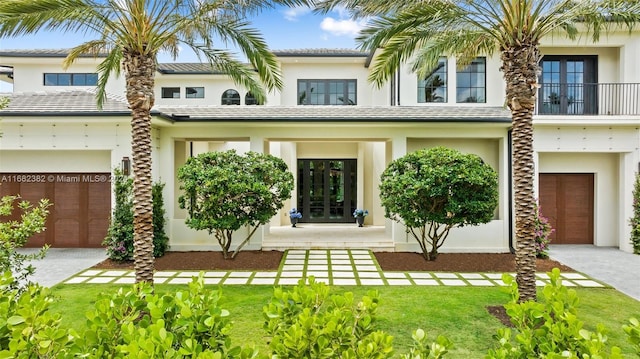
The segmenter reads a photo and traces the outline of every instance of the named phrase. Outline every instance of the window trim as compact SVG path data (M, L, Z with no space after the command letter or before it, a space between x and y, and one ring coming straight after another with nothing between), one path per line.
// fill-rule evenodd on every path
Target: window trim
M181 90L180 87L175 87L171 86L173 87L161 87L161 98L166 99L180 99L181 94ZM165 90L166 91L170 91L168 90L173 90L172 94L174 94L171 96L166 96ZM175 96L176 90L177 90L178 97Z
M204 99L205 97L205 88L202 86L185 86L185 98L188 99ZM200 92L197 91L197 89L202 89L201 94L203 95L199 96L190 96L189 91L189 89L196 89L196 93L195 91L192 95L196 95Z
M222 102L220 102L222 106L231 106L236 105L236 106L241 104L241 97L239 92L235 89L228 89L223 92L223 93L220 98ZM225 97L225 94L229 93L231 91L235 92L234 96L232 97ZM225 103L225 100L229 100L231 99L235 102L236 102L237 99L237 103L230 103Z
M305 106L309 105L310 106L353 106L357 105L357 79L297 79L297 105ZM324 101L320 104L310 103L310 98L306 96L302 99L302 95L306 95L306 90L302 93L300 89L303 82L307 88L311 82L323 83L325 88L324 93ZM352 103L343 100L341 104L331 104L331 96L332 94L329 90L329 84L333 82L341 82L343 85L343 89L342 94L343 98L349 99L349 84L354 84L353 88L354 102Z
M75 73L70 73L62 72L64 73L51 72L43 73L43 86L69 86L88 87L97 86L99 79L98 73L81 73L83 72ZM80 76L84 76L85 84L74 84L74 78L79 78ZM68 76L69 78L68 84L61 84L59 79L61 75ZM55 83L51 84L47 83L47 76L55 76ZM94 77L95 75L95 83L87 84L87 79L89 76Z

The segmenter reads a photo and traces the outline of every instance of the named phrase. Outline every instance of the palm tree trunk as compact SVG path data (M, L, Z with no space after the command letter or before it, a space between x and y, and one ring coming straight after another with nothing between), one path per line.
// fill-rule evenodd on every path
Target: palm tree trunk
M124 52L123 65L125 71L127 98L132 114L132 141L134 181L133 185L134 201L134 267L136 275L136 282L146 282L153 283L154 262L153 251L153 236L151 162L151 117L150 112L154 102L154 79L156 68L155 58L147 55Z
M501 56L506 84L506 96L508 105L512 113L512 128L513 142L512 146L515 201L516 255L516 280L519 291L519 303L536 299L536 284L535 277L536 267L535 242L534 238L535 230L535 201L533 187L535 172L533 158L533 130L532 119L536 101L540 54L537 43L527 43L523 41L520 45L504 49Z

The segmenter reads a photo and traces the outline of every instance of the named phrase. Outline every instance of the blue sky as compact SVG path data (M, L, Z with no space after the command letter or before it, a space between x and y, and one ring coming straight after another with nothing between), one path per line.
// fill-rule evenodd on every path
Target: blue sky
M250 20L255 28L259 29L271 49L275 50L309 48L341 48L354 49L358 47L354 39L359 31L363 26L364 22L351 20L345 11L339 10L323 15L314 14L310 9L301 7L297 8L280 7L280 8L264 11ZM0 39L0 49L50 49L69 48L91 39L82 34L51 32L41 32L36 35ZM177 62L198 62L197 57L189 51L182 51ZM173 61L172 57L162 53L159 57L159 62L169 62ZM0 81L0 92L11 91L11 86Z
M259 29L271 49L275 50L305 48L344 48L355 49L357 45L354 39L357 33L363 27L363 22L351 20L345 11L338 10L325 15L313 14L309 8L289 8L281 7L273 10L264 11L259 15L250 20L255 28ZM92 38L81 34L50 32L42 32L38 34L14 38L0 38L0 49L29 49L70 48ZM196 56L184 50L177 61L186 62L198 61ZM165 62L172 61L170 57L163 56L158 60Z

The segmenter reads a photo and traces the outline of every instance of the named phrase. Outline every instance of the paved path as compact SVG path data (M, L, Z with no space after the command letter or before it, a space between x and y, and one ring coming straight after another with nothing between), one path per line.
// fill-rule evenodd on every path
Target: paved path
M596 247L592 245L551 245L549 253L551 258L560 262L599 281L606 283L621 292L640 301L640 256L625 252L613 247Z
M340 285L344 286L359 285L379 286L388 285L453 286L502 286L501 273L462 273L440 272L391 272L381 270L371 251L362 249L332 249L330 250L290 250L285 252L282 265L278 271L208 271L204 273L204 284L227 285L294 285L301 279L313 276L319 281L332 285ZM129 284L135 281L134 272L124 270L85 270L66 280L65 284L91 283ZM157 271L154 276L154 282L160 284L184 284L190 282L193 276L198 276L199 271ZM563 283L568 286L597 287L604 287L605 285L579 273L562 273ZM539 273L537 283L542 286L549 282L546 273Z
M45 259L34 261L35 273L30 279L35 282L47 287L50 287L61 282L74 275L106 259L106 252L104 248L91 248L87 249L69 248L49 248ZM40 249L32 248L21 248L18 252L28 254L33 253L37 253Z

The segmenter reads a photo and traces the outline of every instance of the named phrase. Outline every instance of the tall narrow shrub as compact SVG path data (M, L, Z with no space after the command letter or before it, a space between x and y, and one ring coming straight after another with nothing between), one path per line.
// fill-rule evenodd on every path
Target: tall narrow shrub
M631 229L631 243L635 254L640 254L640 173L636 173L636 174L633 192L633 209L634 213L632 218L630 219Z
M123 175L119 169L114 169L114 181L115 203L111 221L107 236L103 242L106 247L108 257L113 260L120 261L128 261L133 260L133 252L134 248L133 241L133 179ZM165 231L165 217L164 202L162 192L165 184L159 183L154 183L152 188L154 237L153 239L154 249L154 257L161 257L167 250L169 240Z

